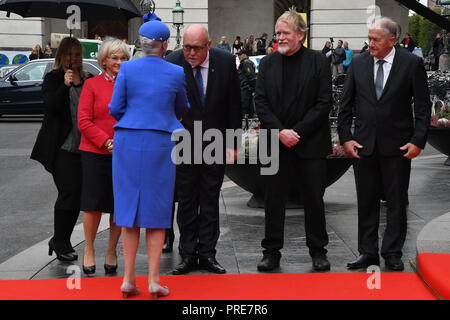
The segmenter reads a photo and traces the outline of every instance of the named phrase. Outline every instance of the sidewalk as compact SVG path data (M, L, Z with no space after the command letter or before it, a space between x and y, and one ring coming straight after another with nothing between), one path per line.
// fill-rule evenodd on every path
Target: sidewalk
M222 190L220 201L221 234L217 247L217 259L229 274L245 274L258 273L256 266L262 257L260 242L264 234L264 209L250 209L246 204L251 195L226 178ZM449 192L450 188L450 167L442 165L447 157L441 155L420 157L413 161L409 197L410 204L408 210L408 231L403 253L403 260L405 264L405 272L413 272L408 260L416 258L418 235L428 222L450 212ZM331 272L354 272L347 270L346 264L357 256L357 217L356 196L353 172L351 167L338 181L326 190L325 199L327 228L329 236L328 255L331 265ZM81 270L84 246L84 237L82 224L78 224L74 232L72 244L77 244L75 248L79 256L78 260L73 263L59 262L54 256L48 257L47 239L15 256L0 265L0 279L33 279L66 278L73 272L67 273L67 268L73 264L79 266L81 277L85 276ZM285 244L282 252L281 267L276 273L307 273L312 272L311 260L305 242L303 209L287 209L285 228ZM103 266L109 233L108 226L109 215L103 215L96 241L96 259L97 271L95 277L105 277ZM177 250L179 235L175 222L176 237L173 252L162 254L160 270L161 275L168 274L181 260ZM144 243L145 237L142 232L141 242L136 261L136 276L142 276L148 273L146 248ZM122 246L119 242L118 253L118 273L112 276L123 276L124 267ZM383 204L380 222L380 236L384 234L386 208ZM384 261L381 260L381 271L385 271ZM444 219L442 223L450 224L450 219ZM433 234L433 230L427 229L427 235ZM206 271L198 271L190 274L202 274ZM430 241L430 236L425 240Z

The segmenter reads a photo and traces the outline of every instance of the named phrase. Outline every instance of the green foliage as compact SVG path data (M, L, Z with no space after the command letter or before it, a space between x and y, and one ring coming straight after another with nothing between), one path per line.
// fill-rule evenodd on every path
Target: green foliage
M427 54L431 50L436 34L442 32L439 26L436 25L430 21L417 14L412 15L414 16L409 17L409 22L408 31L416 43L416 45L420 47L424 55ZM433 10L440 14L440 7Z

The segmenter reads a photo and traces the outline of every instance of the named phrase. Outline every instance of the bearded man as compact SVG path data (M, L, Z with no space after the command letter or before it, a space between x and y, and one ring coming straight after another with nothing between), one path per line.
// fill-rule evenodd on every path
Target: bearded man
M265 237L262 241L263 259L258 265L258 271L268 271L279 267L284 238L285 205L289 190L288 178L293 175L298 176L304 207L306 242L313 262L312 264L314 271L325 271L330 269L330 264L327 259L325 246L329 243L326 228L323 199L326 183L326 158L332 151L328 116L332 105L332 95L331 72L328 59L319 52L303 47L307 27L305 22L295 9L291 9L278 18L276 25L276 34L278 45L278 51L261 59L255 97L256 109L262 128L270 130L273 134L277 134L280 141L279 148L271 151L279 154L279 169L277 173L266 177L265 210Z

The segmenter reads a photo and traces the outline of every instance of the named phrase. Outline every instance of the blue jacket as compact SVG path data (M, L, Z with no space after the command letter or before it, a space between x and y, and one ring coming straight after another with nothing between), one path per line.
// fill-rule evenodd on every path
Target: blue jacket
M345 49L344 47L344 49L346 53L346 58L343 62L343 66L348 67L350 64L352 60L353 56L353 51L350 49Z
M118 121L114 127L133 129L145 129L165 131L171 133L176 130L184 128L179 121L188 111L190 106L186 95L184 69L168 62L158 57L152 56L147 56L122 63L115 83L114 90L111 102L109 106L111 115Z

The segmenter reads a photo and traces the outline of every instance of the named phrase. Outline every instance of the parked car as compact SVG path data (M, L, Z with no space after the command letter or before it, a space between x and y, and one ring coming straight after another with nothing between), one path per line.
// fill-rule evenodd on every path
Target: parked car
M17 65L9 65L1 66L0 69L0 78L3 78L5 76L10 72L18 67L19 65L15 64Z
M4 114L44 114L44 106L42 90L43 79L46 73L52 70L54 63L54 59L38 59L19 66L4 77L0 79L0 116ZM93 59L83 59L83 69L95 76L103 72L103 70L98 64L97 60Z

